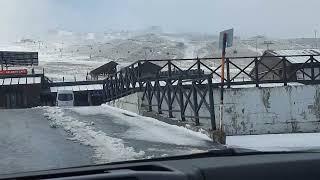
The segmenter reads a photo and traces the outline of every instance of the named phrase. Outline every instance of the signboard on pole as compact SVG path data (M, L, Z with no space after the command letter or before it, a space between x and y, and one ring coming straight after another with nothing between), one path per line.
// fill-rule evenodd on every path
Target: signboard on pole
M27 69L19 69L17 70L0 70L0 76L9 75L27 75L28 72Z
M9 66L38 66L38 52L23 52L5 51L0 51L0 57L1 65Z
M231 47L233 44L233 37L234 29L232 29L234 28L230 29L220 32L219 41L219 49L223 49L223 38L226 33L227 38L226 41L226 47Z
M230 30L227 30L220 32L219 43L219 48L222 49L221 68L221 73L220 98L220 104L219 109L220 113L219 126L220 133L221 138L224 130L223 125L223 115L224 97L224 80L225 82L224 74L225 66L224 68L225 63L226 49L227 47L231 47L233 44L233 34L234 30L232 29L228 29Z

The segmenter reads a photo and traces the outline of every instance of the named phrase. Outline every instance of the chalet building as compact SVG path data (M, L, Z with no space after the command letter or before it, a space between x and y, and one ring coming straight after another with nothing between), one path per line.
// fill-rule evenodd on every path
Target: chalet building
M92 80L98 80L99 78L100 77L105 78L109 75L113 74L117 72L117 69L118 63L114 62L115 61L111 61L95 69L90 72L90 77L91 75Z
M155 77L157 73L161 70L161 66L158 65L150 62L148 61L143 61L145 62L141 62L140 66L136 66L133 68L133 72L130 68L130 73L134 72L134 74L135 74L141 78L144 78ZM125 74L127 70L126 68L123 68L119 70L124 74Z
M140 73L141 71L140 77L144 78L149 77L153 77L161 70L161 66L158 65L150 62L148 61L143 62L140 66ZM135 69L137 72L138 68L138 67L136 67Z
M311 55L315 55L314 59L320 61L320 54L320 49L304 49L302 50L279 50L275 51L269 50L265 51L261 58L259 59L258 68L258 77L262 79L259 80L282 80L283 78L284 68L283 70L284 64L280 61L282 61L282 56L286 56L286 75L287 79L291 81L300 80L311 80L311 61L308 61ZM320 80L320 64L315 60L313 64L314 70L314 75L315 79ZM256 71L254 66L250 74L253 77L255 77ZM294 56L296 55L307 55L305 56ZM271 72L268 68L272 69Z

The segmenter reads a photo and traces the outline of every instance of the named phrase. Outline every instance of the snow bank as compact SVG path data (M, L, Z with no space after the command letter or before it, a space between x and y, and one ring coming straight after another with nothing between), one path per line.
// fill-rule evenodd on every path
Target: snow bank
M302 150L320 148L320 133L299 133L295 134L278 134L258 135L236 136L227 136L227 145L230 147L238 147L257 150L264 151L287 151Z
M42 108L45 112L45 116L47 116L50 122L51 126L56 127L61 127L72 136L69 140L75 141L80 143L86 145L93 147L95 155L95 159L97 163L102 163L120 161L131 160L141 158L146 154L143 151L137 152L131 147L125 147L123 140L107 136L104 132L100 131L95 131L94 127L90 126L90 124L83 122L81 122L74 118L69 116L66 116L62 108L54 107L44 107Z
M204 145L208 143L208 141L212 141L208 136L199 132L195 132L186 128L168 124L157 120L152 118L141 116L134 113L113 107L107 105L103 105L98 107L76 107L72 109L74 111L82 115L95 115L100 114L114 117L111 119L116 123L124 124L130 127L128 131L125 134L126 138L156 142L171 144L181 145L200 146Z

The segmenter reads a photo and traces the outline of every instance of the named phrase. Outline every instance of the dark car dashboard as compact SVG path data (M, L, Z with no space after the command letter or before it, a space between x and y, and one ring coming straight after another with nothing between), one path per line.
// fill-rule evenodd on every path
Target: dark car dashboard
M111 164L72 168L17 174L6 175L0 176L0 179L59 179L63 180L86 179L124 180L156 180L160 179L169 180L202 180L215 179L220 180L249 179L288 179L292 180L297 179L320 179L320 153L313 152L277 153L231 153L208 153L186 156L173 157L150 160L143 160L123 163L115 163Z

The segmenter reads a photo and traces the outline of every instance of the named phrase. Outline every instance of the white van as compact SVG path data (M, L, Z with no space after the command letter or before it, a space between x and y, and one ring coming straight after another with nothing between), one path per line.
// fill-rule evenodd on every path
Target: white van
M69 90L60 90L57 92L56 105L57 106L61 106L59 107L66 106L74 106L74 95L73 91Z

